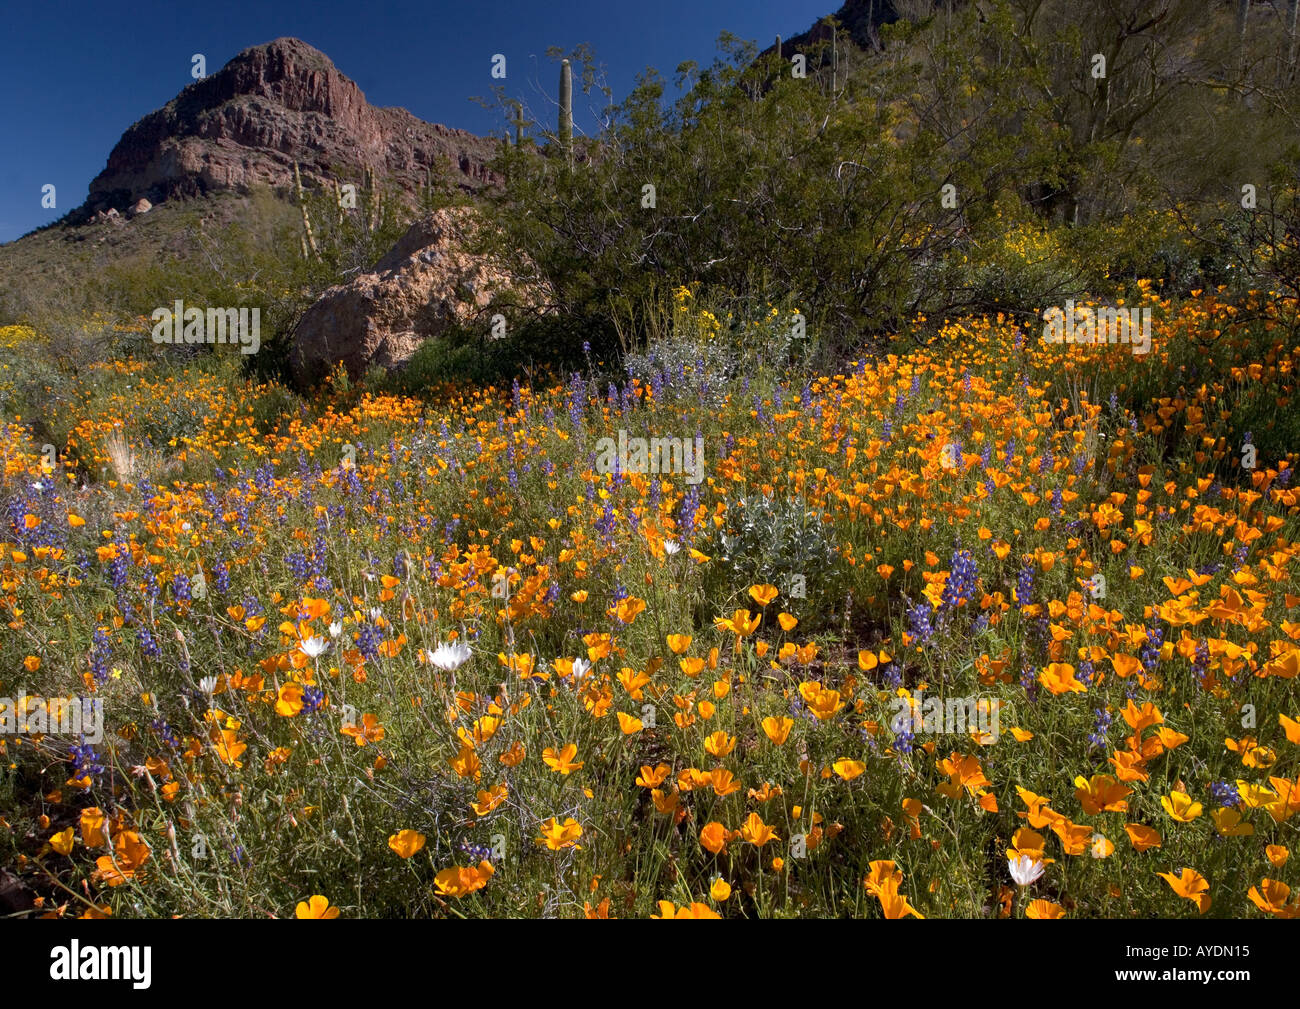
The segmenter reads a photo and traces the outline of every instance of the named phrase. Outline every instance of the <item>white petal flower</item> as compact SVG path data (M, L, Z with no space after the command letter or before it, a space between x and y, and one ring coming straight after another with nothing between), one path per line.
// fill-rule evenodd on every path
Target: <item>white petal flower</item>
M342 631L343 627L342 621L336 621L329 624L329 633L332 638L337 638Z
M434 651L426 653L426 657L431 664L444 671L452 672L471 658L472 653L468 646L459 641L447 643L440 643Z
M1016 884L1023 887L1032 884L1042 876L1045 869L1044 863L1025 855L1020 855L1015 858L1009 859L1008 865L1011 876Z
M316 658L325 652L328 647L328 643L325 639L313 636L300 642L298 647L301 652L311 658Z

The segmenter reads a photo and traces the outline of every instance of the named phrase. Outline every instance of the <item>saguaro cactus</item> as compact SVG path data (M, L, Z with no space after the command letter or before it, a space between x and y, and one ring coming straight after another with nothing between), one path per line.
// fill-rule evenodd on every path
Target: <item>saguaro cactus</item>
M1297 16L1300 9L1300 0L1288 0L1288 5L1286 19L1287 27L1288 47L1287 68L1288 74L1294 73L1296 62L1297 30Z
M559 99L559 126L558 130L559 142L566 161L572 162L572 134L573 130L572 107L572 81L570 61L565 58L561 64Z
M298 163L294 161L294 174L296 194L302 217L304 232L303 240L301 244L304 258L307 258L308 250L318 259L320 255L308 213L306 196L303 186Z

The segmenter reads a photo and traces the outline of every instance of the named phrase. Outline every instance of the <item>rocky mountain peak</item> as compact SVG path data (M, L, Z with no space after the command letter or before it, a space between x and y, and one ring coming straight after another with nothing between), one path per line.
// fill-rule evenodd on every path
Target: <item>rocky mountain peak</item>
M112 208L124 211L143 198L154 204L178 195L197 195L220 189L245 189L255 184L290 185L296 161L305 180L361 184L367 167L380 180L409 193L415 193L430 171L471 190L496 181L485 166L495 152L492 140L420 120L402 108L380 108L369 104L357 84L338 70L326 55L300 39L282 38L242 51L217 72L186 87L176 98L129 127L111 153L106 168L92 181L82 217Z

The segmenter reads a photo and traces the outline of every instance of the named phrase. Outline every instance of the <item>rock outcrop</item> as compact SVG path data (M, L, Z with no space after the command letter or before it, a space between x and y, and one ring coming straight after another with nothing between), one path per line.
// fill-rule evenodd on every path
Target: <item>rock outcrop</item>
M361 184L368 167L381 182L414 195L429 171L472 191L496 180L486 166L495 151L492 140L423 121L401 109L370 106L358 85L337 70L327 56L301 40L284 38L243 51L216 73L186 87L175 99L130 127L112 151L105 169L92 181L82 217L112 208L124 213L143 198L153 205L175 195L198 195L221 189L243 189L258 184L281 186L292 184L294 163L299 162L304 180Z
M894 23L900 19L898 0L846 0L833 16L854 44L865 50L879 50L881 46L879 30L882 26ZM782 46L783 55L788 57L808 46L831 40L831 34L827 26L820 20L804 32L785 39ZM924 12L926 5L937 9L942 5L936 0L913 0L908 9L914 17ZM776 49L773 44L759 53L760 59L769 55ZM967 0L956 0L956 7Z
M406 364L422 343L446 332L449 328L473 322L489 331L488 309L495 302L509 301L514 308L539 306L544 299L541 287L512 277L498 262L466 250L481 223L471 207L442 209L420 218L374 268L345 284L329 288L303 316L293 334L290 362L296 381L303 386L321 379L341 361L352 379L361 377L369 367L398 368Z

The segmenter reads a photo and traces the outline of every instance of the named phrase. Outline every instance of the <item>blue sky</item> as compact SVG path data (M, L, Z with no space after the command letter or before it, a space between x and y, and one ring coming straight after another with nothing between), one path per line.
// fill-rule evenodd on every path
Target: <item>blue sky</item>
M8 5L0 47L0 242L10 241L79 205L121 134L135 121L165 103L190 82L191 55L202 52L210 75L242 49L282 36L297 36L325 52L342 72L357 82L373 105L405 107L420 118L481 133L501 129L496 117L468 99L490 95L492 54L506 54L508 92L532 94L534 80L554 95L558 70L545 56L547 47L592 44L618 99L626 95L639 71L654 65L669 82L681 60L711 61L722 29L767 46L776 35L793 36L839 6L838 0L667 0L635 4L620 0L476 0L346 4L335 0L291 4L224 0L218 3L54 3ZM42 185L56 186L57 209L41 208ZM575 118L590 125L582 95L575 93Z

